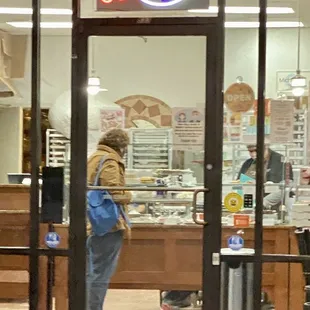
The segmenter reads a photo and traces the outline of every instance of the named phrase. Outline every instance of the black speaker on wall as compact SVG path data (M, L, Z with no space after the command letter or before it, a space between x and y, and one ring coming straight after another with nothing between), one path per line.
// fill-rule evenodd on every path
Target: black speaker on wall
M42 173L42 182L41 218L41 222L46 223L62 223L63 214L64 190L64 169L61 167L44 167Z

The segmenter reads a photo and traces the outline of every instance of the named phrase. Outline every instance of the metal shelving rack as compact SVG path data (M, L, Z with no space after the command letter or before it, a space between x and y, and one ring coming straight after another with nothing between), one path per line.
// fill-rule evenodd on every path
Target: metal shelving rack
M66 147L67 144L70 144L70 140L65 137L60 133L53 129L48 129L46 132L46 165L50 167L63 167L65 163L65 159Z
M172 129L157 128L155 129L129 129L128 132L130 139L130 143L127 154L128 166L129 169L172 169Z
M46 133L46 160L47 166L52 167L64 167L64 194L63 217L63 222L68 224L69 220L69 201L70 171L70 140L65 137L60 133L53 129L48 129Z
M71 146L69 142L66 145L65 149L64 160L64 197L63 216L63 220L65 223L69 223L69 217L70 195L70 168L71 156L70 158L71 152Z
M307 165L308 161L308 143L307 139L308 117L308 112L305 110L296 110L294 115L295 119L294 126L294 139L293 141L294 145L291 145L288 150L288 156L293 166L302 166Z

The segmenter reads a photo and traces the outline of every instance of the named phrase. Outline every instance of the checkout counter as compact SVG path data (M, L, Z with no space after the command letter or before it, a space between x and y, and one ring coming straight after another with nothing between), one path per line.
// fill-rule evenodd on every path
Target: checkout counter
M111 288L124 289L180 290L201 290L202 258L202 228L192 224L172 225L155 223L133 224L132 239L130 243L125 242L117 272L111 283ZM25 185L0 185L0 206L1 218L0 227L1 231L0 238L0 246L27 246L29 241L29 187ZM276 308L283 310L301 310L304 298L304 281L301 264L271 263L265 263L263 270L263 289L268 293ZM28 297L28 258L20 256L0 256L0 299L22 299ZM298 254L298 247L294 233L295 227L288 224L283 224L272 226L265 226L264 233L264 253L275 254ZM56 302L56 310L68 310L67 301L68 292L67 285L67 258L55 257L55 278L53 292ZM47 280L47 257L40 257L40 309L45 309ZM61 237L59 248L68 248L68 224L56 224L55 229ZM245 247L253 248L254 236L254 231L252 227L244 228ZM222 237L223 247L227 246L227 238L236 233L238 229L224 225ZM40 240L41 246L44 247L44 237L47 231L47 225L41 223Z

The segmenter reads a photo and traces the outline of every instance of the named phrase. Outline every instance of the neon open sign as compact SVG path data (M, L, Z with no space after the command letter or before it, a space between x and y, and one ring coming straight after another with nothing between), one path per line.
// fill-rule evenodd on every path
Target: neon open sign
M202 9L208 9L209 5L209 0L97 0L97 11L140 11L163 10L179 10Z

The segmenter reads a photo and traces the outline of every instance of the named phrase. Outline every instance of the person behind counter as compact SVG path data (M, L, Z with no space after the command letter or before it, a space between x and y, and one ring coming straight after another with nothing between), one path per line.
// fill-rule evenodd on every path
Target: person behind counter
M283 162L283 157L280 153L273 151L266 143L265 148L264 156L265 162L265 182L274 183L280 183L286 180L286 168L284 160ZM239 172L238 176L238 180L240 180L242 174L247 176L255 180L256 178L256 164L257 150L256 145L246 145L249 152L250 158L243 163ZM283 198L283 191L278 191L267 195L264 198L264 207L276 207L280 205ZM293 181L293 172L291 164L289 164L289 172L288 177L289 181Z
M88 260L89 264L87 274L87 310L102 310L109 283L111 278L114 273L117 266L118 260L122 245L124 232L130 234L130 229L123 218L121 217L112 231L102 236L89 235L87 245ZM110 187L116 186L121 187L125 186L125 180L124 176L125 167L122 160L129 142L129 138L126 132L121 129L112 129L101 138L98 144L97 151L89 158L87 166L87 174L88 184L93 184L100 161L105 156L105 160L100 175L100 185ZM130 202L132 193L119 191L109 191L115 203L117 203L127 212L126 204Z
M265 165L266 173L265 178L266 178L265 182L279 183L285 180L286 173L285 172L285 164L282 159L284 157L279 153L275 152L266 145L265 148ZM167 304L172 306L181 307L186 307L190 306L191 302L191 295L195 293L191 291L170 291L165 294L163 301L163 304ZM250 158L244 162L242 166L238 175L239 180L242 174L243 174L252 179L256 179L256 160L257 152L256 145L248 145L247 148L249 152ZM265 196L264 201L264 207L278 207L281 203L283 199L283 194L280 190ZM293 172L290 164L289 171L289 179L293 181Z

